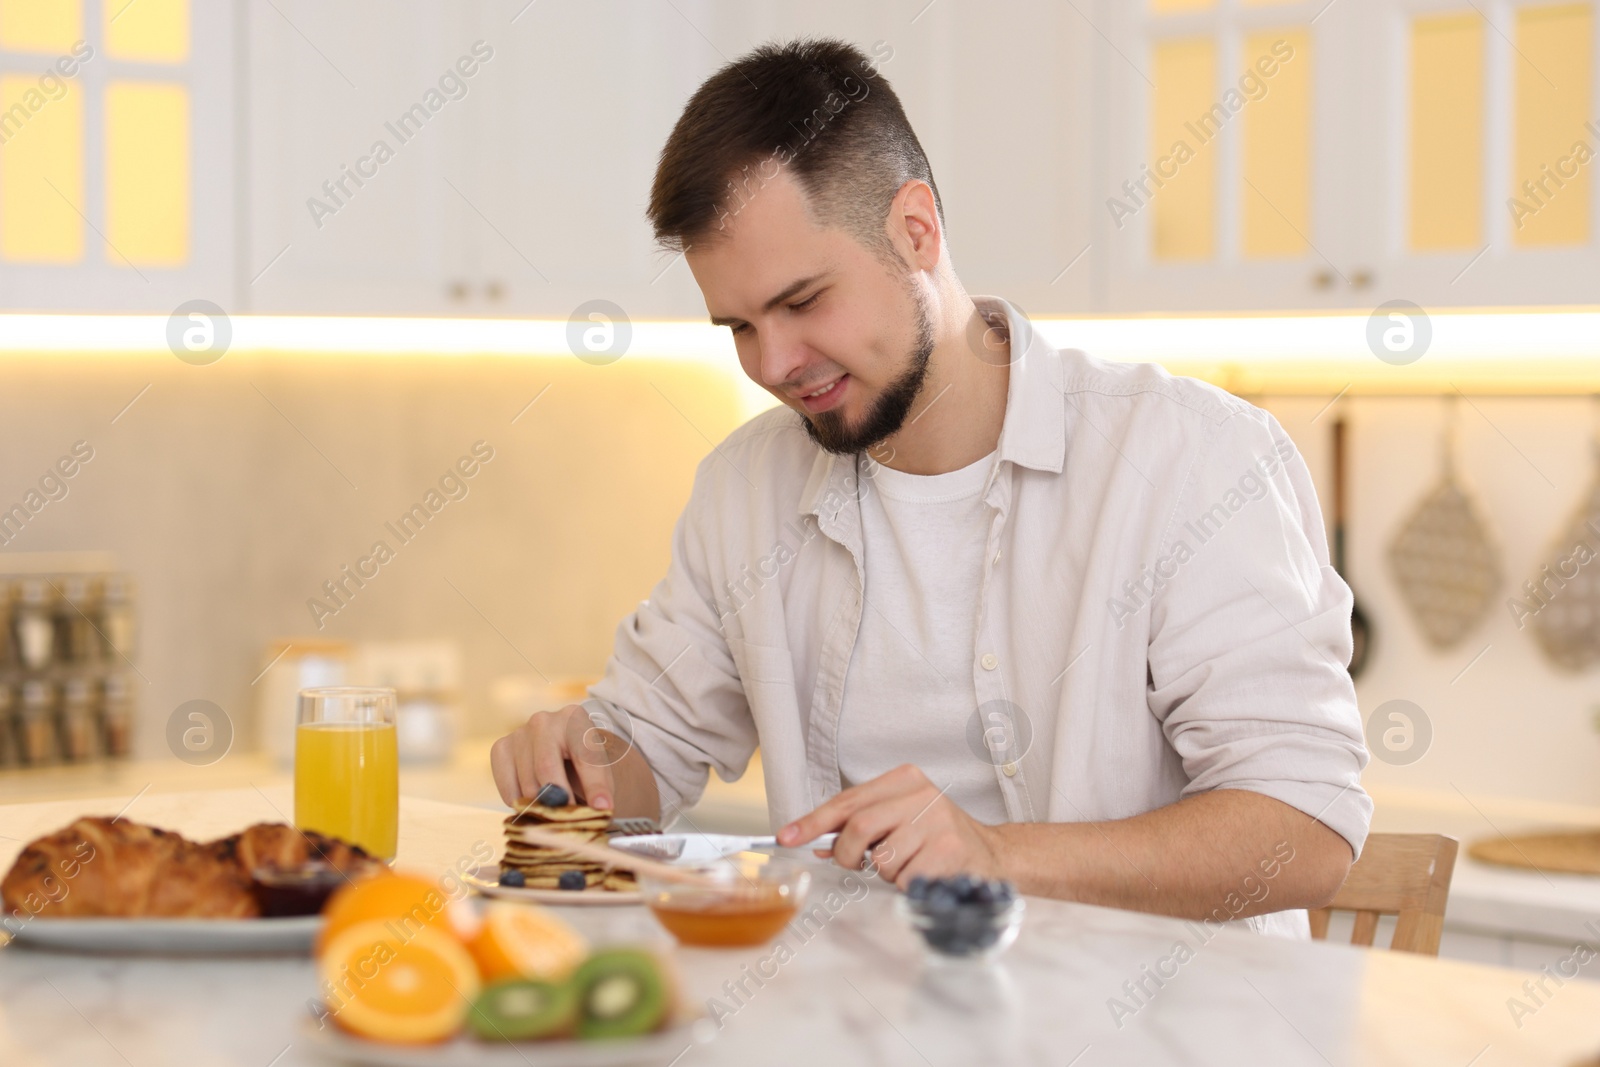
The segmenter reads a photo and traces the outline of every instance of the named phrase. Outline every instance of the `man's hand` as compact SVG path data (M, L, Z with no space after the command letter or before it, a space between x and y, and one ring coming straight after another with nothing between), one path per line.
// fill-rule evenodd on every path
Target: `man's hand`
M599 809L610 809L615 791L612 766L616 761L608 755L604 732L595 726L582 705L572 704L557 711L536 713L510 734L497 740L491 748L490 761L495 783L505 804L515 808L519 799L533 797L542 786L552 784L565 788L575 801Z
M831 853L841 865L860 869L864 852L872 848L871 860L883 875L904 889L914 875L937 877L965 872L984 879L1005 877L994 830L970 817L936 788L918 767L906 763L870 781L845 789L805 816L783 827L776 835L781 846L799 845L829 831L839 831Z

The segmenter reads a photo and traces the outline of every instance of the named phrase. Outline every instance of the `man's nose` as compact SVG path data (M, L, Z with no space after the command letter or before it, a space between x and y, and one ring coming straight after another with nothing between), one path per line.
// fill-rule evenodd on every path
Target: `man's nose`
M798 378L806 360L806 348L797 331L778 327L770 327L760 339L761 349L759 367L763 384L770 389L779 389L788 383L799 384Z

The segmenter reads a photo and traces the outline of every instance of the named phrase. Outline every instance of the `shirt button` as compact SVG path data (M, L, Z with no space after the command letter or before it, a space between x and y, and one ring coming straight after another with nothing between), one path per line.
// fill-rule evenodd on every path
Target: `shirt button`
M1017 770L1015 762L1007 762L1002 766L1002 770L1005 775L1009 777L1014 776Z
M980 661L983 668L987 670L994 670L998 664L998 658L992 653L988 653L983 655Z

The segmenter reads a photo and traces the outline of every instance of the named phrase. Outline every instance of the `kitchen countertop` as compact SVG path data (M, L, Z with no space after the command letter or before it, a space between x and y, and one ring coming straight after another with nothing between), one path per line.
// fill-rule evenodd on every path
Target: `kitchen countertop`
M810 901L817 917L804 933L792 926L779 936L790 949L677 950L687 994L720 1017L716 1040L683 1056L682 1065L824 1061L838 1067L856 1064L1188 1064L1569 1065L1600 1050L1600 985L1566 982L1518 1021L1508 1011L1509 998L1526 999L1527 972L1320 943L1279 940L1230 929L1211 933L1179 920L1029 897L1022 936L992 968L933 964L890 910L892 888L819 861ZM122 1067L177 1063L227 1067L292 1067L323 1063L304 1037L314 985L309 960L274 956L230 960L107 958L48 953L12 946L0 951L0 1063L37 1067ZM200 836L225 833L256 819L279 818L290 802L287 786L139 795L126 815ZM498 840L501 816L492 810L406 796L401 803L400 865L441 872L481 839ZM0 806L0 862L7 863L23 841L84 812L114 814L130 801L123 796ZM663 938L645 909L560 909L595 939ZM1133 1000L1123 987L1158 966L1171 975L1146 1001ZM1189 944L1193 957L1169 965L1178 941ZM1114 1019L1112 997L1133 1010Z
M1447 929L1495 936L1530 938L1568 946L1583 942L1600 949L1600 877L1517 870L1480 863L1467 857L1467 845L1480 838L1541 828L1600 828L1600 808L1451 792L1368 787L1375 800L1374 832L1444 832L1462 841L1447 912ZM268 788L290 782L290 770L264 754L234 753L209 766L192 767L170 758L0 773L0 804L77 797L102 797L118 793L131 797L142 790L156 794L253 784ZM407 796L504 810L487 769L491 737L460 741L449 761L438 764L401 766L401 789ZM684 815L679 828L728 833L769 833L759 752L743 778L730 784L711 774L704 798Z
M32 769L8 769L0 773L0 804L125 794L130 797L142 790L157 794L232 787L252 783L265 786L292 782L292 768L261 752L230 753L210 765L192 766L171 758L110 761ZM408 796L486 807L506 812L489 771L489 751L493 736L460 740L448 760L427 764L400 764L400 789ZM702 799L684 815L684 823L712 833L770 834L759 752L742 778L729 784L712 773Z
M1518 869L1478 862L1467 855L1468 846L1478 840L1538 830L1600 829L1600 809L1577 805L1420 790L1371 789L1376 804L1373 831L1443 833L1457 838L1461 844L1447 908L1446 927L1475 932L1534 938L1569 945L1584 943L1600 949L1600 877Z

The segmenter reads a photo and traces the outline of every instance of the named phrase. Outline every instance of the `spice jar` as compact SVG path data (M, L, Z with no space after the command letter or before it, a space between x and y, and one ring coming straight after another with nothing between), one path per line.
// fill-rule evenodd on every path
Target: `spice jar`
M58 759L58 740L53 710L55 694L54 687L50 682L35 679L24 682L22 689L19 736L24 763L31 766L49 765Z
M10 621L12 617L12 606L15 588L14 583L4 578L0 578L0 624L4 625L0 632L0 670L13 666L15 660L12 647L12 627Z
M95 595L98 583L92 583L87 575L70 575L62 578L58 584L60 595L55 604L55 642L56 658L60 661L75 663L89 663L100 659L100 640L93 621L98 613Z
M38 671L47 668L53 660L54 632L55 628L51 610L49 587L43 578L26 578L19 583L19 595L12 612L12 639L17 661L28 670Z
M90 678L79 676L68 677L64 685L59 717L61 752L65 760L75 762L90 760L100 754L99 725L96 720L94 705L95 688Z
M105 680L100 711L100 722L102 751L113 758L129 756L131 749L131 733L133 717L133 692L128 676L122 673L117 673L108 676Z
M14 693L12 686L4 680L0 680L0 768L16 766L22 762L18 744L18 724L13 701Z
M134 657L136 638L134 613L133 609L134 583L131 577L121 574L110 574L105 577L102 585L99 609L100 622L99 627L105 659L124 659L131 662Z

